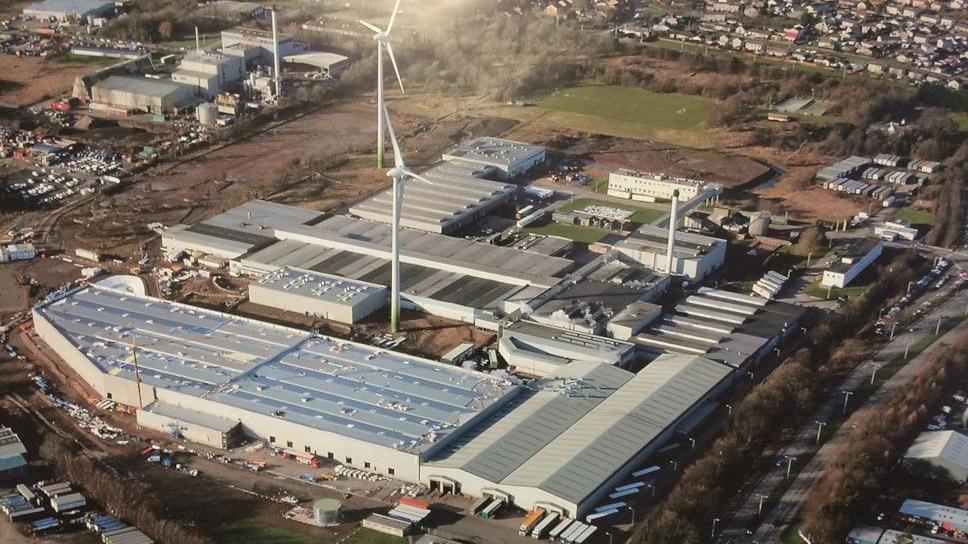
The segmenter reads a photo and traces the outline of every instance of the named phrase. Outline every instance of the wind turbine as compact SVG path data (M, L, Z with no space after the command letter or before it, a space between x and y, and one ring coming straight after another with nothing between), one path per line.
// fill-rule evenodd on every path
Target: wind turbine
M389 22L385 30L362 20L358 22L375 33L373 38L377 43L377 108L378 112L377 157L377 167L382 169L385 140L384 135L384 111L385 107L384 98L383 51L385 49L392 63L397 80L402 92L404 92L402 81L395 58L390 41L390 34L401 0L396 0Z
M391 333L399 332L400 298L399 241L400 221L404 186L409 179L415 179L430 184L434 183L426 178L410 170L405 164L401 154L399 145L394 133L387 108L383 105L381 109L382 116L385 122L394 153L394 167L387 172L387 176L393 179L391 251L392 255L391 268Z

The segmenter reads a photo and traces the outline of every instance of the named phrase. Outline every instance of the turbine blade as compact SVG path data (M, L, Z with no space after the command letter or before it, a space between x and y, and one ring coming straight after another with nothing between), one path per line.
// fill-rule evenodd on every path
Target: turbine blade
M382 30L375 26L365 21L361 20L359 20L360 25L361 24L372 31L378 34L382 32Z
M433 184L434 182L419 174L415 173L407 168L406 173L407 177L429 184Z
M396 0L392 13L385 32L387 34L389 34L393 26L398 10L399 10L400 0Z
M399 145L394 132L388 111L385 104L382 104L385 122L389 138L390 138L394 154L394 163L396 168L405 168L405 167Z
M401 77L395 57L393 53L392 47L389 42L385 42L384 44L387 52L392 64L399 85L402 93L405 93Z

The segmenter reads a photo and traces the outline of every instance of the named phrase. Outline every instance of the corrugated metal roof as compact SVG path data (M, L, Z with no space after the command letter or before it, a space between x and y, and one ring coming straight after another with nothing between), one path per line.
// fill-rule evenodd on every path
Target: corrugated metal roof
M477 428L469 431L454 445L431 461L429 465L461 469L498 484L539 488L570 502L579 503L591 494L661 433L685 415L732 371L727 367L699 357L672 354L661 356L636 375L613 366L586 362L577 362L567 365L554 375L536 382L533 392L510 404Z

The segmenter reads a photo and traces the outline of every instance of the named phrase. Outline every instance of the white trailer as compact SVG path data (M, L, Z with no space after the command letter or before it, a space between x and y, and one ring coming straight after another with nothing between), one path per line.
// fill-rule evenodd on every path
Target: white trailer
M555 523L558 519L558 513L554 512L550 512L535 526L531 533L532 538L536 540L540 539L553 528Z

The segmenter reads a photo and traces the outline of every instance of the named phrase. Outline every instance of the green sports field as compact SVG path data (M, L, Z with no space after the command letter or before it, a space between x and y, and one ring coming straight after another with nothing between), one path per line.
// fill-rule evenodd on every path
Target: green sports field
M674 93L659 93L643 89L600 85L585 85L559 89L536 100L537 105L556 114L568 116L570 124L582 129L605 134L616 133L633 133L629 135L647 136L667 132L698 132L706 129L705 120L715 101L703 97Z
M632 222L640 224L649 224L666 214L666 210L657 209L629 204L621 204L608 201L589 198L576 198L561 207L561 211L568 212L583 209L591 205L598 205L621 209L634 212L631 218Z

